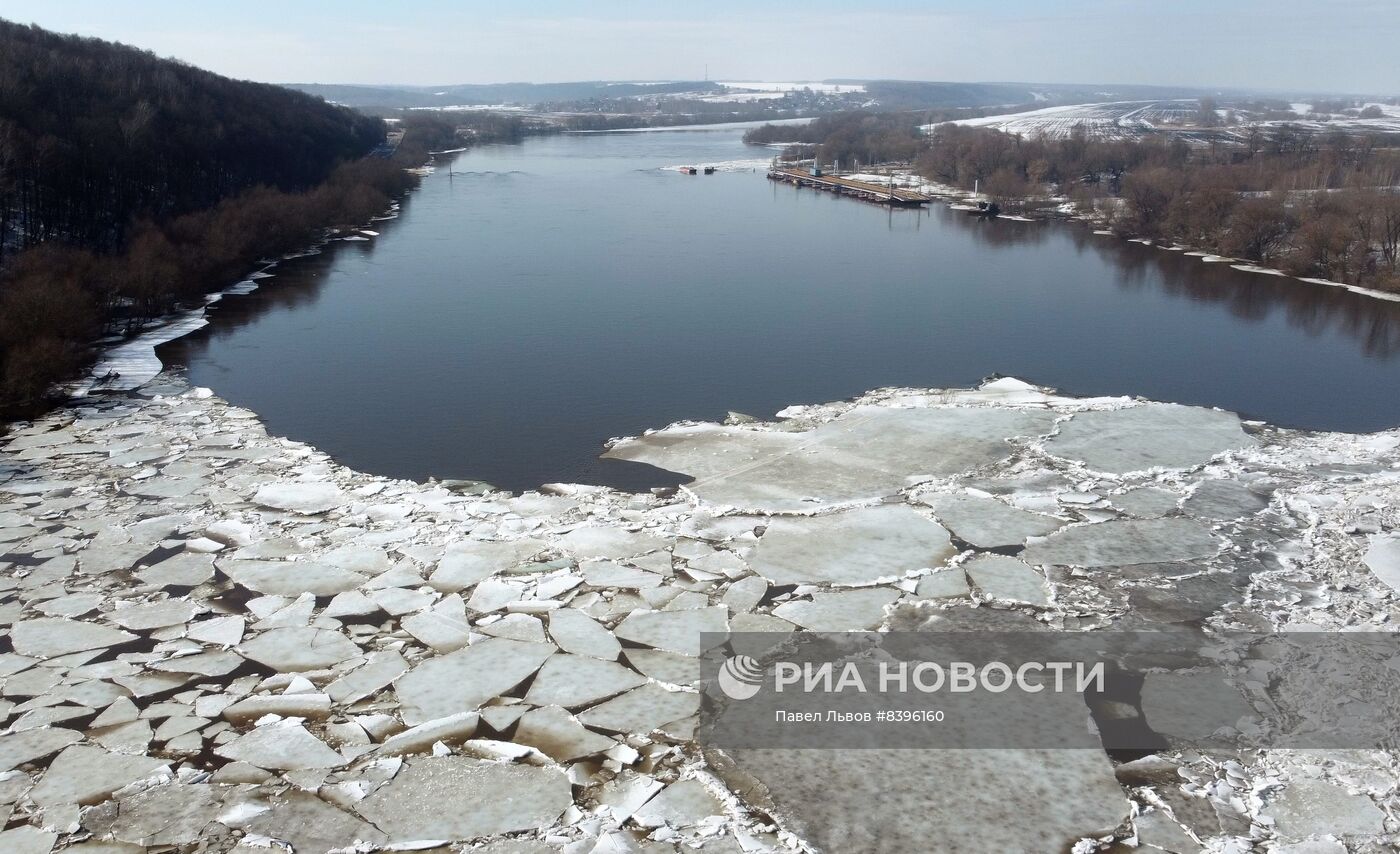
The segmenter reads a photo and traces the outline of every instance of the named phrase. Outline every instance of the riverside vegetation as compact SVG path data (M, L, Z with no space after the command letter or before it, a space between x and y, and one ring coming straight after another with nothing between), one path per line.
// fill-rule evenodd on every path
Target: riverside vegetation
M316 240L328 229L361 223L383 210L417 180L404 167L421 165L431 150L451 147L459 135L455 124L433 116L405 114L397 147L386 143L387 123L282 87L228 79L127 46L0 22L0 418L27 417L48 406L51 388L89 363L94 339L130 333L182 303L236 281L259 259L279 256ZM474 139L518 137L519 120L494 120L471 133Z
M787 141L804 144L792 154L815 156L825 163L907 162L923 178L967 190L979 187L1007 208L1062 207L1066 204L1106 222L1120 235L1179 243L1272 266L1301 277L1315 277L1384 290L1400 291L1400 139L1382 134L1312 133L1287 124L1245 127L1192 144L1181 136L1165 132L1136 140L1097 140L1078 128L1065 139L1027 138L991 129L942 123L922 133L929 116L923 113L874 114L858 112L826 117L800 129L764 126L745 137L758 144Z

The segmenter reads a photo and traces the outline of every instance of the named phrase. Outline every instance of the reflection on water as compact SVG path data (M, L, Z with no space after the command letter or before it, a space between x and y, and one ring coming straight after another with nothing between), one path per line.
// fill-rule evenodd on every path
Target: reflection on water
M1356 339L1365 355L1389 360L1400 348L1400 303L1379 300L1334 287L1320 286L1286 277L1242 272L1222 263L1205 263L1198 257L1139 244L1106 235L1096 235L1086 225L1055 222L1015 223L1007 221L989 221L944 209L941 218L972 233L975 242L990 246L1039 245L1051 236L1067 238L1078 252L1095 252L1114 266L1116 284L1123 288L1155 288L1169 295L1200 302L1219 303L1238 319L1259 321L1281 311L1289 324L1313 336L1337 334Z
M1288 426L1363 431L1400 424L1400 400L1374 392L1400 382L1400 305L1100 236L1080 224L986 221L936 205L925 211L890 210L764 181L760 171L685 177L659 167L763 157L724 132L559 137L469 151L434 173L370 242L333 242L320 254L282 263L252 296L225 299L206 331L164 349L167 361L188 365L192 380L262 414L273 431L313 443L358 469L405 477L472 477L519 489L561 479L642 488L677 480L646 466L595 459L604 440L682 419L718 419L731 409L765 416L790 403L838 399L883 385L962 386L996 372L1087 394L1129 394L1223 407Z

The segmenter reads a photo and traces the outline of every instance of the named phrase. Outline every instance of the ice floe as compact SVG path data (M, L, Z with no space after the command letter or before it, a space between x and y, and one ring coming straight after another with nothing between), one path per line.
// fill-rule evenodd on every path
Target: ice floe
M1232 413L1122 398L1076 399L1006 377L972 389L883 389L850 401L789 407L773 422L674 425L612 445L611 456L657 464L696 478L674 494L640 495L564 485L515 497L475 484L395 481L350 471L313 449L268 435L253 415L164 373L137 396L88 396L0 439L0 716L1 850L17 852L179 850L364 852L442 847L489 852L793 852L862 850L876 835L889 850L1047 851L1112 849L1305 852L1382 850L1395 837L1400 766L1388 751L1261 751L1231 756L1173 748L1132 762L1097 749L1053 751L711 750L695 739L705 684L699 656L715 644L751 656L800 631L1173 629L1387 629L1400 611L1400 434L1314 434L1243 423ZM1169 736L1172 706L1198 689L1178 673L1146 681L1140 704Z

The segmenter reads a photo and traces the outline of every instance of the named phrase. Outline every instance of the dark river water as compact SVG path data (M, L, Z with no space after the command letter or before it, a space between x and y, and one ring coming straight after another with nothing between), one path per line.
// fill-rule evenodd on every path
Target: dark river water
M221 302L209 329L161 351L167 362L187 365L192 381L260 414L273 432L314 444L356 469L393 476L483 479L518 491L552 481L600 483L635 489L678 481L645 465L597 460L603 441L682 419L722 419L729 409L766 417L786 405L842 399L879 386L961 386L1001 373L1081 394L1127 394L1224 408L1291 427L1367 431L1400 425L1400 305L1093 235L1083 225L978 220L936 204L925 212L897 211L766 181L763 166L772 151L742 145L739 129L702 130L557 136L476 149L446 159L403 204L401 218L374 225L381 235L366 242L333 242L322 254L282 264L255 294ZM712 176L688 176L662 167L746 160Z

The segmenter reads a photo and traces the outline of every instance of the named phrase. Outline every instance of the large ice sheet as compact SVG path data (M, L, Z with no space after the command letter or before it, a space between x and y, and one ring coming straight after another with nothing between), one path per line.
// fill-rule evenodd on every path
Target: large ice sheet
M1252 446L1256 441L1244 432L1236 414L1211 409L1159 403L1148 403L1122 408L1077 413L1044 443L1048 451L1064 458L1081 461L1092 470L1119 474L1156 468L1191 468L1204 464L1223 452Z
M774 518L748 561L754 571L777 584L800 583L864 584L883 579L894 579L912 571L939 566L955 553L945 529L905 505L885 505L811 517Z
M992 548L1022 545L1028 537L1046 535L1063 526L1064 521L1048 515L1021 510L989 496L965 494L939 494L928 497L926 502L933 512L959 539L977 548Z
M1196 521L1182 518L1163 518L1148 520L1116 520L1068 528L1028 545L1022 555L1024 560L1034 564L1096 567L1173 562L1213 556L1221 549L1221 542L1208 527Z
M858 851L885 854L934 850L951 854L982 854L989 851L1022 852L1068 851L1080 839L1107 834L1129 815L1130 806L1102 752L1086 750L906 750L884 749L820 750L747 749L731 751L737 764L730 783L774 812L824 852Z
M944 476L956 474L1006 458L1013 449L1008 440L1015 437L1036 437L1049 430L1054 420L1052 412L978 407L954 407L894 409L861 405L806 432L779 432L701 424L669 428L615 444L606 457L644 462L697 478L688 488L709 503L755 510L809 512L823 507L869 501L899 492L911 475Z

